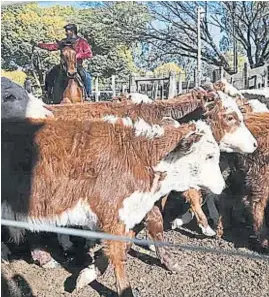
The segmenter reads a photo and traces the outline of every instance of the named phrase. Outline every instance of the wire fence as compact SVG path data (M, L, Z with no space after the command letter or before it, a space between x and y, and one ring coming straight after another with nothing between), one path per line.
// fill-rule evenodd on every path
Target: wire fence
M129 242L134 243L138 245L147 246L154 245L158 247L165 247L176 248L182 250L197 252L210 253L231 256L239 256L251 259L269 261L269 256L256 253L252 252L246 252L237 250L236 251L216 248L208 248L206 247L189 245L180 243L180 244L171 243L162 241L155 241L143 239L133 238L100 232L85 230L81 230L72 228L58 227L49 225L39 224L34 224L26 222L1 219L1 225L25 229L32 231L57 233L72 236L77 236L89 239L98 240L96 239L105 240L109 240Z

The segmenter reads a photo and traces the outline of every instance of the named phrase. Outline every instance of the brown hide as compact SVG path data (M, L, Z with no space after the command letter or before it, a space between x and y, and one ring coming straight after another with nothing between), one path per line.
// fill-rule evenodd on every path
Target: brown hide
M134 120L141 118L150 123L157 123L164 117L171 117L174 119L180 119L185 115L195 110L201 106L201 101L194 101L187 102L172 102L170 103L165 101L148 104L144 103L138 104L126 104L125 102L117 103L110 102L94 103L89 103L73 105L58 105L50 106L49 108L54 114L56 118L67 119L75 119L82 120L86 119L103 117L107 115L114 115L120 117L129 117Z
M54 217L75 206L80 199L88 202L91 208L98 217L104 229L108 228L117 220L118 214L117 210L121 207L122 201L136 190L149 191L154 174L152 168L156 164L177 146L181 139L189 132L195 129L195 125L182 125L179 129L172 126L166 126L164 135L158 138L150 139L143 137L135 137L133 128L123 126L119 124L113 125L99 120L93 121L67 121L50 119L52 120L36 121L2 122L2 156L5 161L1 168L5 173L2 177L2 201L7 200L15 212L27 214L33 217Z
M249 205L249 209L253 219L253 229L262 247L267 248L269 247L268 241L269 239L269 228L266 224L265 219L265 210L269 200L269 113L263 112L265 113L247 113L245 116L245 123L248 128L256 139L258 143L258 147L254 153L243 155L237 154L234 156L235 164L237 171L240 171L244 178L243 179L244 183L242 186L245 192L243 199ZM219 230L221 236L223 232L224 221L228 219L222 216L219 225Z

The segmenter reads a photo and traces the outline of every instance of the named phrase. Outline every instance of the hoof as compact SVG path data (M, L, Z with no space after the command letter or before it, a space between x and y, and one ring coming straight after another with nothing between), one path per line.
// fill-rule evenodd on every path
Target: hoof
M151 252L156 252L156 249L154 245L149 245L149 250L153 251Z
M198 226L201 228L203 234L209 237L212 237L216 235L216 233L209 225L206 227L205 227L201 225Z
M172 263L172 260L170 264L170 262L165 264L164 264L169 271L173 273L178 273L182 271L182 267L180 267L180 265L176 263Z
M72 249L73 245L74 244L70 241L69 236L70 235L58 234L57 236L59 244L60 244L64 251L65 252L66 252Z
M8 247L3 243L1 243L1 262L5 263L9 263L8 257L11 253Z
M261 247L266 250L269 248L269 241L266 237L265 239L261 240Z
M183 220L178 218L174 220L171 225L172 230L176 229L177 228L182 226L183 224Z
M43 250L35 249L31 251L31 253L33 261L38 263L41 267L46 268L55 268L61 265L55 260L51 257L50 253L47 252Z
M77 291L84 287L93 281L97 278L99 274L98 275L98 270L96 269L94 265L90 265L90 266L84 269L80 272L76 282L76 289Z
M57 268L61 266L60 265L57 261L52 258L50 261L43 265L42 264L42 268L49 269Z
M186 224L190 223L193 218L194 214L192 213L194 212L188 211L180 218L176 218L172 223L172 226L171 226L173 230Z

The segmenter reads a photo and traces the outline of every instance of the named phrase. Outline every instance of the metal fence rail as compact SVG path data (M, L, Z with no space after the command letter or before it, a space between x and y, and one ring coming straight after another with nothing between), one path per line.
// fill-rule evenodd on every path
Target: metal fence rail
M78 236L89 239L113 240L118 241L131 242L140 245L144 246L148 246L153 244L156 246L164 246L184 250L197 252L210 253L232 256L238 256L245 257L251 259L269 261L269 256L258 254L258 253L238 251L234 251L222 249L201 247L202 246L193 246L185 244L175 244L167 242L161 241L154 241L115 235L106 233L84 230L80 230L72 228L59 227L41 224L34 224L26 222L9 220L1 219L1 225L20 228L25 229L32 231L37 231L57 233L74 236Z

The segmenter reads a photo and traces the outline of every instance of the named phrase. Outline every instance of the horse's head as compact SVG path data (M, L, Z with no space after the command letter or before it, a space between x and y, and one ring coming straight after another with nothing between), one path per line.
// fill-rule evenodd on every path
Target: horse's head
M66 74L69 78L73 78L77 73L77 65L76 52L74 48L74 41L66 41L60 43L61 55L61 65Z

